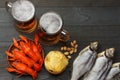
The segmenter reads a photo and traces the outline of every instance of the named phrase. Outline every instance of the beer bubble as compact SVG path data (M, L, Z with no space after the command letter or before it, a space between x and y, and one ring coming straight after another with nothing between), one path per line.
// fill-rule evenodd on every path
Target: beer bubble
M52 34L56 33L61 29L62 25L62 20L59 15L56 14L51 12L52 13L47 13L42 16L40 20L40 25L47 33Z
M34 6L30 1L26 0L20 0L15 2L14 2L12 10L12 14L15 19L19 21L24 21L22 22L27 21L33 18L35 10Z

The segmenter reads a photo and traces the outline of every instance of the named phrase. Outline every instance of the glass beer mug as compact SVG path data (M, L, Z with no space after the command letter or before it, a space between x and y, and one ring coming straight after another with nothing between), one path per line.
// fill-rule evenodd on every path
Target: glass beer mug
M69 32L67 30L63 29L63 26L62 28L63 22L61 16L56 13L57 12L48 12L44 14L43 14L40 19L39 21L38 32L40 38L40 42L46 45L52 45L58 43L60 41L61 41L65 42L69 40L70 36Z
M13 3L9 2L6 2L6 8L9 13L10 13L13 18L15 22L16 29L22 32L29 33L33 32L36 28L37 26L37 21L35 17L35 7L34 6L30 1L26 0L18 0Z

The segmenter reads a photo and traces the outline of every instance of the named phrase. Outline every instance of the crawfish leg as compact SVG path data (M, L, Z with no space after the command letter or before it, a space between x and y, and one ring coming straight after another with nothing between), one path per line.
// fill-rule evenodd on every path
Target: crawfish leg
M4 52L10 57L14 57L14 55L8 51Z
M25 54L29 56L31 58L36 62L38 59L37 59L35 54L34 54L33 50L31 50L30 46L27 44L23 42L20 42L21 47Z
M14 49L13 53L14 53L16 58L23 63L27 64L30 68L31 66L32 68L33 64L31 61L31 59L30 59L24 55L25 54L20 51L15 51Z
M21 49L21 48L18 43L16 39L14 37L13 39L13 44L16 48Z
M5 69L9 72L15 72L20 75L26 74L24 73L23 72L11 67L12 68L7 68Z
M35 37L34 38L35 44L38 44L39 42L39 37L37 33L35 33Z
M42 51L41 46L39 49L38 46L40 46L36 44L32 42L31 41L31 46L32 44L31 48L36 56L36 58L37 58L39 63L42 64L43 62L42 55Z
M11 58L7 60L11 61L15 61L15 59L13 58Z
M21 40L22 40L26 43L28 43L28 41L26 37L21 35L19 36Z

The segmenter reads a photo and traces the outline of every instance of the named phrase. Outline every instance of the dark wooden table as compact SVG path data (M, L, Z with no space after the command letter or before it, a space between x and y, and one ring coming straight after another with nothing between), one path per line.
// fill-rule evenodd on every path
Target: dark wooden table
M31 0L35 6L36 8L36 16L39 21L39 17L44 13L50 11L54 11L58 13L62 16L64 22L63 27L69 31L71 36L71 39L69 40L77 40L78 44L79 44L78 51L76 54L72 55L72 59L71 59L67 68L62 74L55 76L48 73L44 68L39 72L37 80L70 80L71 76L72 66L73 60L75 59L79 52L81 50L85 47L91 42L94 41L98 41L100 45L99 44L98 52L100 52L106 49L107 48L113 47L116 49L113 60L115 62L120 62L120 0ZM12 39L13 37L18 38L20 34L21 34L27 37L28 38L33 38L33 34L35 33L28 34L20 33L14 28L13 21L9 14L7 12L5 8L5 0L0 0L0 80L31 80L33 79L29 76L25 76L18 78L17 78L15 74L9 73L4 69L7 67L8 67L7 57L5 53L6 49L7 51L9 47L12 42ZM59 44L52 46L47 46L43 45L45 51L45 55L51 50L60 49L60 46L64 45L63 43L59 43ZM9 1L13 2L16 0L11 0Z

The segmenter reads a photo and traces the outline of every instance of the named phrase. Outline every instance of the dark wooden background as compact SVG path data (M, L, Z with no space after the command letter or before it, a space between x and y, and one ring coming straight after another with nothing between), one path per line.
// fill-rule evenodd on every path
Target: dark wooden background
M71 59L67 68L62 74L55 76L48 73L44 68L44 65L42 71L40 71L37 80L70 80L71 77L72 65L73 60L75 59L79 52L81 50L88 45L89 45L90 42L94 41L98 41L99 43L98 53L106 49L107 48L113 47L116 49L113 60L115 62L120 62L120 0L31 0L35 6L36 8L36 16L38 20L43 13L50 11L54 11L58 13L62 16L64 22L63 27L69 31L71 36L71 37L70 41L76 39L79 45L77 54L72 55L72 59ZM8 50L9 47L12 42L12 37L19 38L17 37L21 34L29 38L33 38L33 34L35 33L28 34L20 33L14 28L13 21L9 14L6 10L5 7L5 1L7 0L0 0L0 80L31 80L33 79L29 76L25 76L18 78L17 78L15 74L8 73L5 69L7 66L8 68L7 55L6 57L5 51ZM59 43L59 44L52 46L47 46L43 45L45 51L45 55L51 50L57 50L61 48L59 47L65 44L63 43ZM9 1L13 2L16 0L10 0Z

